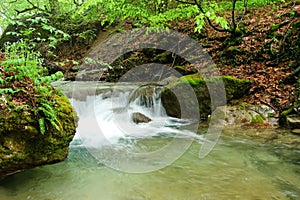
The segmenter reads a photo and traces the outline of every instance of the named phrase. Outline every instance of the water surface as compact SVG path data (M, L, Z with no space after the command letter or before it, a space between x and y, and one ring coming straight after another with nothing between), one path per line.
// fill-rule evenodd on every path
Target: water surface
M198 131L194 129L196 123L186 120L177 120L167 116L159 101L159 95L147 100L148 104L137 99L128 104L128 100L132 93L127 89L112 98L110 86L105 85L105 87L96 98L91 97L71 100L81 118L75 139L71 144L68 158L63 162L56 164L39 167L10 176L0 181L0 200L100 200L163 200L170 199L174 200L223 199L300 199L300 151L283 145L264 144L244 139L231 137L223 135L213 150L203 159L199 159L199 153L206 130L205 126ZM139 154L157 151L172 142L179 146L191 142L189 148L183 150L183 154L170 163L164 162L167 155L163 154L153 162L152 158L148 156L143 157L143 163L130 157L128 153L134 153ZM130 114L137 111L153 118L152 123L136 125L131 122ZM127 168L140 173L129 173L108 166L115 166L121 162ZM140 168L144 167L145 163L152 167L158 166L157 170L153 170L147 173L141 173ZM101 137L96 136L101 129ZM95 155L100 155L96 160Z

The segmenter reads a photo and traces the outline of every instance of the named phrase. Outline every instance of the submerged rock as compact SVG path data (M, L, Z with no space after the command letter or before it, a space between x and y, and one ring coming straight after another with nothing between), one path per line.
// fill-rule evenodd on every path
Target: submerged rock
M25 109L8 111L4 111L0 113L0 177L37 166L54 163L62 161L67 157L69 144L72 140L76 131L77 119L75 112L68 99L58 92L53 94L52 98L54 99L57 118L57 123L61 130L57 130L51 123L46 123L46 131L44 134L40 133L39 123L38 122L37 117L33 111L29 109Z
M208 79L203 78L200 74L195 74L182 77L175 82L169 84L161 94L162 99L162 103L168 115L173 117L182 118L194 118L194 116L188 116L195 113L195 109L199 111L200 118L207 118L216 107L226 105L226 99L228 103L232 100L241 98L247 91L251 85L251 81L234 78L229 76L215 77ZM212 96L214 100L213 105L211 100ZM211 90L207 89L209 84L210 89ZM224 88L226 93L224 95Z
M137 112L138 113L134 113L133 112L132 117L133 122L137 124L142 123L147 123L153 120L150 119L150 118L141 113Z

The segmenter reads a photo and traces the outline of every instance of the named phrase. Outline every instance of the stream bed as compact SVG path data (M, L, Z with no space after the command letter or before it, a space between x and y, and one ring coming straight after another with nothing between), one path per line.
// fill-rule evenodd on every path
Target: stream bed
M159 100L159 95L154 91L152 96L142 101L138 97L130 101L135 87L126 87L126 92L118 87L118 95L111 95L110 85L102 85L98 87L96 96L92 98L72 98L68 92L69 85L65 84L62 88L75 107L80 117L79 126L75 137L70 145L69 156L64 162L35 168L9 176L0 181L0 199L7 200L137 200L161 200L236 199L279 199L300 199L300 150L281 145L275 145L229 136L227 128L227 134L222 134L212 151L204 159L199 159L199 152L202 145L207 128L198 125L193 122L171 118L167 116ZM153 120L147 124L135 124L131 122L130 113L141 112ZM181 149L182 153L168 153L159 151L170 144L174 144ZM87 88L76 94L80 94L86 97ZM151 152L158 152L162 154L158 157L152 156ZM97 131L100 127L101 137L97 136ZM174 160L167 160L171 156L175 156Z

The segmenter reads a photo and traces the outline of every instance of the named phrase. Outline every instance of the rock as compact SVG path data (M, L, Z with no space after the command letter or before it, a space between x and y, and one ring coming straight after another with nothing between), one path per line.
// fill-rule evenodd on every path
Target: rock
M300 129L293 129L291 132L294 134L299 135L300 135Z
M223 122L219 124L223 124L225 127L235 128L233 127L255 128L266 128L275 127L278 125L278 121L276 117L276 112L271 108L267 106L263 105L258 105L240 104L242 105L226 106L222 106L217 108L213 113L222 113L222 117L218 118L223 120Z
M77 118L74 110L67 98L63 96L60 92L53 92L52 94L56 104L57 118L57 122L62 130L58 131L51 123L46 123L47 131L43 134L40 133L39 124L37 121L37 117L33 111L29 109L27 110L14 110L10 112L0 113L0 178L18 171L27 169L47 164L50 164L62 161L67 157L69 144L73 138L76 130L77 122Z
M178 80L179 78L173 75L170 76L158 82L158 85L165 86Z
M199 71L195 68L192 68L188 66L175 66L174 70L175 68L180 74L185 75L194 74L198 72Z
M205 79L199 74L194 74L181 77L178 81L168 84L162 93L161 97L162 99L162 103L168 115L173 117L182 118L196 118L190 115L195 115L195 109L199 111L200 115L200 118L207 118L216 107L222 106L226 103L224 98L221 96L225 96L224 91L221 86L224 84L226 95L227 102L230 102L232 100L241 98L247 91L251 85L251 81L234 78L229 76L215 77L209 79ZM211 103L212 105L211 99L212 94L214 97L214 104L212 108ZM211 91L209 91L207 85L211 86ZM190 86L192 88L191 92ZM220 96L220 99L217 98Z
M100 79L100 78L104 72L104 70L103 69L99 67L98 69L84 69L80 71L76 74L75 80L80 81L99 81Z
M132 117L133 122L137 124L142 123L147 123L153 120L150 119L150 118L141 113L136 112L138 113L134 113L133 112Z
M287 125L290 129L300 129L300 116L296 115L290 115L286 117Z

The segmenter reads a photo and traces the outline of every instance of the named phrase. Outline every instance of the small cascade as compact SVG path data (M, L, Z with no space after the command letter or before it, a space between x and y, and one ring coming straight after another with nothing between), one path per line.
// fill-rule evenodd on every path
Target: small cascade
M126 139L148 138L150 137L162 135L177 135L188 136L195 135L194 133L186 130L179 130L178 127L191 123L187 120L178 119L167 116L166 112L161 103L161 96L162 86L146 85L141 86L137 85L130 90L123 90L115 86L108 90L100 94L93 96L87 96L84 101L71 98L71 101L75 108L80 118L76 137L81 139L83 141L84 145L93 148L100 148L104 146L115 144ZM152 119L147 123L134 123L133 116L134 113L138 113L146 117Z
M140 112L145 114L146 116L149 115L149 117L167 117L166 112L162 105L161 101L161 97L162 87L156 86L151 85L153 86L145 85L147 86L143 86L139 87L131 93L127 104L127 107L131 107L134 109L138 109L139 111Z

